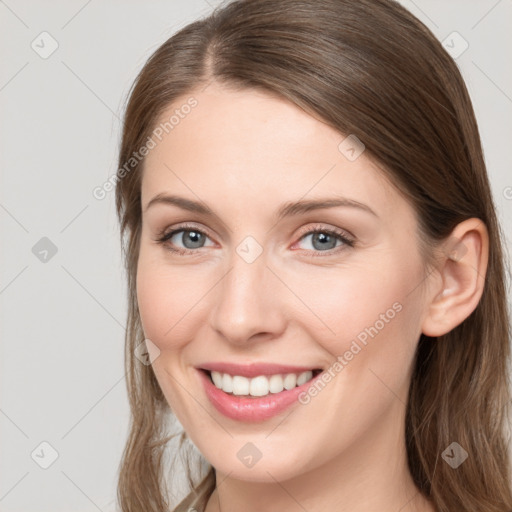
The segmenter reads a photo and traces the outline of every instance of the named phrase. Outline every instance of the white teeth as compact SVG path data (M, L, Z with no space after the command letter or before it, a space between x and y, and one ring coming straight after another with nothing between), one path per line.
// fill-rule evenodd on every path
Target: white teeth
M227 392L233 392L233 386L232 377L228 374L223 374L222 377L222 390L226 391Z
M307 371L302 373L297 377L297 386L300 386L305 383L312 378L312 373L311 371Z
M297 374L292 373L283 375L279 374L273 375L269 377L265 376L258 376L251 379L241 376L232 376L228 374L215 371L210 372L214 384L217 388L227 393L231 393L238 396L250 396L259 397L266 396L270 393L278 393L284 390L289 390L302 385L313 378L313 372L310 370Z
M292 388L296 387L297 381L297 376L294 374L287 374L284 379L284 388L287 390L294 389Z
M272 393L277 393L283 391L284 388L282 376L280 375L273 375L268 379L269 383L269 391Z
M223 380L222 374L216 371L212 371L211 374L212 379L216 387L220 389L222 388L222 384Z
M248 378L241 376L232 376L232 391L234 395L249 395L250 380Z
M259 376L251 379L250 384L249 394L252 396L266 396L269 392L269 380L264 376Z

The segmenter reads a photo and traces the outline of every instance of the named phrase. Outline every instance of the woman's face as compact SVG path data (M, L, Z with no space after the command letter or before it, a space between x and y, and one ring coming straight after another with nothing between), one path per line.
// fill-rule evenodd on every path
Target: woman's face
M346 137L286 101L252 90L234 91L215 84L179 100L162 116L163 121L176 117L147 155L142 183L143 222L137 278L137 294L145 337L160 351L152 366L166 399L194 444L218 471L243 480L260 481L285 480L319 467L363 466L377 459L387 467L406 452L398 449L403 443L403 420L414 353L425 315L424 270L417 243L417 222L412 209L353 138ZM205 368L218 368L215 378L221 390L211 382ZM349 201L314 208L313 201ZM324 370L310 382L308 370Z

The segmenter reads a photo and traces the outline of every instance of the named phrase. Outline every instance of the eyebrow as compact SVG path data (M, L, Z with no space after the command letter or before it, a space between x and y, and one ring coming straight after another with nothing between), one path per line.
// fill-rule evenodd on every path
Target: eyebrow
M334 197L330 198L325 198L306 200L301 200L294 202L287 202L280 207L277 213L278 220L288 217L302 214L315 210L332 208L337 207L350 207L359 209L367 212L378 218L378 215L367 205L354 200L342 197ZM144 211L146 211L152 206L156 204L162 204L173 205L185 210L201 214L207 216L217 216L206 204L178 196L172 195L168 195L161 193L152 198L148 203Z

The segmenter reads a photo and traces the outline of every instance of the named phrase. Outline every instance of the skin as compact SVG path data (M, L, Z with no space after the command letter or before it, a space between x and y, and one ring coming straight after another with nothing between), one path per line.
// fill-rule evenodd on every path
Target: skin
M451 330L474 311L482 292L487 262L488 243L486 229L476 218L461 222L452 233L463 249L463 258L455 262L441 249L436 270L428 275L418 248L416 213L365 152L352 162L337 148L345 136L285 100L254 90L235 90L215 83L171 104L163 119L193 95L199 104L147 155L142 182L143 220L137 280L137 293L144 334L160 351L152 366L166 399L194 444L217 471L217 487L207 505L206 512L263 511L435 511L434 507L418 492L407 469L404 427L405 406L415 351L421 332L435 337ZM272 419L258 423L237 422L221 415L208 400L194 367L208 361L271 362L327 368L350 348L352 341L397 302L403 307L307 405L296 404ZM369 206L375 214L347 206L318 210L279 220L275 213L284 202L336 196L349 198ZM206 203L216 215L210 217L158 202L147 208L149 201L162 192ZM337 241L334 248L313 244L311 231L338 228L354 236L354 248ZM207 234L203 247L193 249L193 240L181 231L165 244L155 242L160 232L179 226L186 221ZM264 250L251 264L238 255L236 248L250 234ZM236 456L245 443L253 443L263 456L249 469ZM173 243L176 249L190 248L196 253L181 255L170 251Z

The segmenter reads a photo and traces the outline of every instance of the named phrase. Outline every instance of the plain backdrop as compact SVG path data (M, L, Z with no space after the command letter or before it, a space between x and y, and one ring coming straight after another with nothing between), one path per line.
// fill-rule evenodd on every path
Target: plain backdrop
M128 411L123 364L123 341L126 312L125 285L112 192L103 200L94 199L92 191L115 172L123 104L131 83L148 56L176 30L213 9L215 0L155 0L148 2L129 0L76 0L41 2L34 0L0 0L0 152L1 172L0 195L1 262L0 267L1 334L0 363L0 512L114 511L117 472L128 424ZM403 0L403 4L432 30L438 39L448 42L467 83L477 115L495 201L505 234L512 233L512 158L511 151L512 97L511 50L512 2L508 0Z

